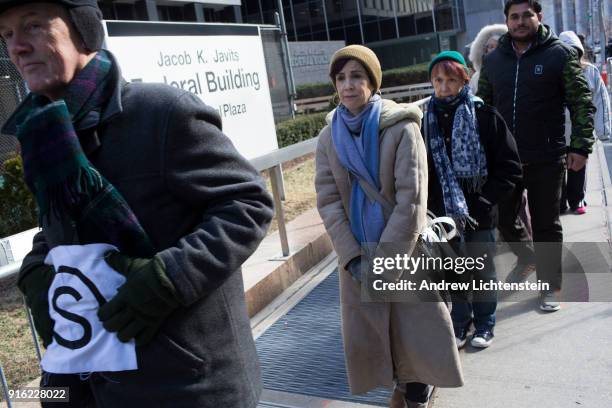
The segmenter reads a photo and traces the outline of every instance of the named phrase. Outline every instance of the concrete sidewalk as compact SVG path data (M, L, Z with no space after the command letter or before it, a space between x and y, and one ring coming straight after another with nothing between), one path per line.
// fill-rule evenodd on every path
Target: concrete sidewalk
M458 389L438 389L432 405L436 408L524 408L528 407L547 408L585 407L592 408L612 407L612 303L604 302L564 302L559 312L547 313L539 311L537 295L517 302L499 302L494 341L490 348L482 350L475 349L468 344L462 352L465 386ZM594 153L590 156L587 171L587 213L581 216L570 214L562 216L565 242L601 242L600 247L609 249L610 233L610 213L612 202L610 179L602 145L598 144ZM499 275L502 280L515 262L514 255L507 253L495 257ZM607 274L586 277L591 294L601 288L602 283L608 287L611 275L609 269ZM612 292L608 292L608 298L612 300Z

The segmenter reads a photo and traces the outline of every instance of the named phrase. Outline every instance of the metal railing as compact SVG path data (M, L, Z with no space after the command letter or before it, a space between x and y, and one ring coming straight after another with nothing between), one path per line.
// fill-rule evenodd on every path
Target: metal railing
M290 251L283 206L282 203L285 199L283 178L282 171L282 164L314 152L318 141L318 137L311 139L289 146L283 148L252 160L250 161L258 171L267 171L270 178L280 239L282 254L283 257L290 256Z
M318 137L316 137L305 141L282 148L270 153L250 160L251 164L260 172L267 171L270 178L281 247L283 257L290 256L289 238L287 232L286 220L284 215L283 202L285 199L282 170L282 164L304 156L308 154L313 153L316 149ZM26 312L38 359L40 362L42 355L41 350L37 335L34 326L32 316L24 300L24 305ZM21 261L0 267L0 279L10 277L17 274L21 265ZM0 361L0 380L6 399L8 408L12 407L11 401L8 397L8 387L6 377ZM425 98L413 103L425 111L429 98Z

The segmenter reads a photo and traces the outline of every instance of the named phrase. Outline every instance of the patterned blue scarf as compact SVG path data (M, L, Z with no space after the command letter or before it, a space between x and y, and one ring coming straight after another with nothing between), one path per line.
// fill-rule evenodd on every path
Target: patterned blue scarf
M342 104L337 108L332 121L332 137L338 158L342 164L353 176L350 206L350 215L351 229L357 241L361 243L378 243L385 225L382 205L377 201L368 199L365 193L359 184L358 178L362 178L373 186L380 190L379 170L379 123L382 106L382 100L379 95L374 95L360 114L353 116Z
M461 221L464 226L466 221L473 221L469 216L466 200L461 186L470 192L479 192L486 181L487 175L487 165L485 152L480 140L473 95L467 84L458 95L446 98L438 98L433 95L429 102L427 117L428 146L431 152L436 173L441 187L446 215ZM443 136L437 121L436 111L441 109L446 110L455 110L451 140L452 165L447 153Z

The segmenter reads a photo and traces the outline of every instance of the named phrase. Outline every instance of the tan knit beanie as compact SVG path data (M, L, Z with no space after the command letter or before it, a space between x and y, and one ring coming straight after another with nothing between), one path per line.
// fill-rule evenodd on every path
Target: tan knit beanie
M368 73L375 91L376 92L381 88L382 74L380 63L375 53L370 49L361 45L349 45L335 52L331 59L330 68L330 78L331 76L331 68L337 60L344 59L354 59L361 63ZM335 78L331 78L332 82L335 88Z

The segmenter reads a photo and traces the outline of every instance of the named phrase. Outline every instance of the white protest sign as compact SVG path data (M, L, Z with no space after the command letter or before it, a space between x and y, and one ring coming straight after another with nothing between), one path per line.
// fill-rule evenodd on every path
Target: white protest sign
M117 334L106 331L97 315L99 308L116 295L117 291L126 281L125 277L111 268L106 262L104 257L107 252L117 250L113 246L106 244L89 244L87 245L61 245L51 249L45 259L45 264L54 266L55 276L48 291L49 315L54 321L53 340L48 347L41 362L43 370L50 373L63 374L134 370L138 369L135 344L133 340L126 343L119 341Z
M208 105L218 110L222 120L224 133L230 138L240 153L249 159L271 152L278 148L261 37L257 26L208 24L106 21L106 48L115 55L125 79L132 82L159 82L194 93Z

